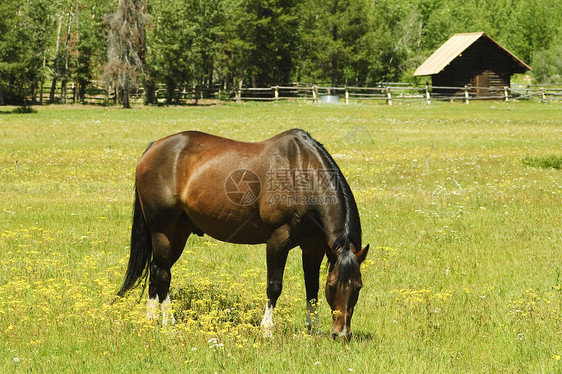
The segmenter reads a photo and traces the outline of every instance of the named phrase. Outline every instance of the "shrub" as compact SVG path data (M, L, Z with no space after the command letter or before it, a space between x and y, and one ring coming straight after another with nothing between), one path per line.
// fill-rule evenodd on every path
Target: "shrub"
M526 157L522 160L523 164L530 167L547 168L551 168L558 169L562 168L562 156L552 154L547 156L541 157Z
M13 112L11 113L18 114L24 114L33 113L37 113L37 110L36 110L29 106L20 106L11 111Z

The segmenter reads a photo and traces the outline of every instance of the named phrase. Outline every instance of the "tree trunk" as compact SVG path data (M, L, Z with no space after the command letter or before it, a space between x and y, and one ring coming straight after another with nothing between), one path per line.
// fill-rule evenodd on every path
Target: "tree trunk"
M336 52L332 52L332 59L331 63L332 71L332 86L335 87L338 83L338 60ZM338 31L338 29L336 25L334 25L332 31L332 41L337 42L339 38ZM336 45L336 43L333 44Z
M43 52L43 64L41 72L40 91L39 104L42 105L43 103L43 94L45 77L46 65L46 52L47 54L46 48Z
M58 19L58 27L56 43L55 50L54 58L53 73L53 78L49 98L49 102L52 103L55 101L55 97L56 83L58 78L60 74L59 61L59 57L58 59L60 48L60 38L62 23L63 16L61 15Z
M156 89L153 80L149 77L145 77L145 83L144 87L145 95L145 105L150 105L157 104Z
M166 105L170 105L174 104L175 97L175 93L177 86L175 80L171 78L168 78L166 82L167 91L166 94Z
M130 108L129 95L130 95L129 90L130 92L129 85L129 80L127 79L126 78L123 87L123 92L122 97L123 107L124 109L128 109Z
M30 100L31 104L36 104L37 102L36 98L37 92L37 81L35 80L31 83L30 92Z
M67 100L67 88L68 76L69 54L70 50L69 46L71 26L72 20L72 13L69 13L68 17L68 24L66 37L65 44L65 61L64 70L62 74L61 87L61 102L66 104Z
M79 81L78 84L78 91L77 89L78 95L78 101L79 101L83 104L85 104L85 97L86 89L86 85Z

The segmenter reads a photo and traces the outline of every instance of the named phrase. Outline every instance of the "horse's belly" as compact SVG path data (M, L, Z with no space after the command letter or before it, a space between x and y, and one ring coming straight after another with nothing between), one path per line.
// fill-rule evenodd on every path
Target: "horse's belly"
M203 214L189 209L187 213L192 222L204 233L218 240L226 242L241 244L255 244L264 243L271 237L271 230L260 220L258 212L245 215L235 214L228 215L220 214Z

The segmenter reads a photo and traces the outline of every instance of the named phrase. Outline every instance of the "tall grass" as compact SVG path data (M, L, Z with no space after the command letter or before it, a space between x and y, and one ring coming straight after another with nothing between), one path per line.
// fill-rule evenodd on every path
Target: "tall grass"
M562 254L562 175L557 169L530 167L520 162L526 157L542 158L560 152L562 107L525 103L493 103L393 106L250 103L208 107L138 108L130 110L73 106L37 108L37 113L0 115L0 372L282 372L557 372L562 370L562 291L560 278ZM348 179L360 209L365 242L373 247L363 267L364 284L353 321L354 339L347 344L332 341L328 334L308 335L304 323L304 285L299 250L293 250L288 261L283 292L276 311L274 340L262 339L258 326L265 303L265 247L226 244L207 237L191 237L179 262L173 267L172 292L177 323L167 328L145 318L145 300L138 304L139 290L112 305L125 272L132 208L133 174L138 157L150 141L180 130L194 129L243 140L260 140L293 126L306 129L330 151ZM329 307L320 299L321 331L330 331Z
M562 157L555 154L545 156L541 157L526 157L521 161L526 165L533 167L547 168L562 169Z

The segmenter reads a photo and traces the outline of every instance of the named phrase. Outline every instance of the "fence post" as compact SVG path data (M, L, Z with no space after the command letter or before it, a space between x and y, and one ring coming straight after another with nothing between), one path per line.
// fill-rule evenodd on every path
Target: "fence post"
M390 107L392 105L392 101L391 90L389 86L387 86L386 91L387 99L387 103Z
M425 94L428 106L429 104L430 106L431 102L430 95L429 86L430 85L426 84L425 89Z
M317 102L318 98L318 88L315 84L312 88L313 100L315 102Z
M274 88L274 96L275 100L279 100L279 86L272 87Z
M544 102L544 103L548 102L546 100L546 91L544 87L542 89L541 87L542 98L540 102Z
M345 103L348 104L349 104L349 90L347 86L345 88Z
M468 106L469 102L469 98L470 100L468 89L468 85L465 85L465 93L464 91L465 98L465 102Z

